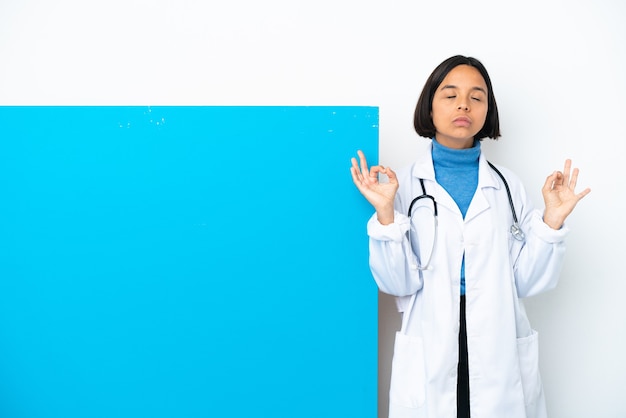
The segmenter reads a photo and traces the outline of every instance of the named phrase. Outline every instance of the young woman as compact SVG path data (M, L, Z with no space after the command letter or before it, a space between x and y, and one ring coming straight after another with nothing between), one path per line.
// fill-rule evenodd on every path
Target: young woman
M417 156L413 165L397 172L380 165L369 167L362 151L352 160L351 173L355 185L376 211L367 226L370 239L370 268L381 291L396 296L403 312L402 329L396 334L390 392L390 418L445 417L546 417L546 409L538 367L537 333L530 326L521 299L553 288L558 281L565 248L564 239L568 232L564 222L576 205L590 190L575 193L578 172L567 159L564 169L548 176L542 189L545 206L543 211L534 209L517 177L507 169L491 165L481 151L480 142L485 136L495 139L500 136L498 112L490 78L484 66L473 57L454 56L441 63L428 78L416 106L414 124L417 134L432 139L431 152ZM389 181L379 182L379 174L387 175Z

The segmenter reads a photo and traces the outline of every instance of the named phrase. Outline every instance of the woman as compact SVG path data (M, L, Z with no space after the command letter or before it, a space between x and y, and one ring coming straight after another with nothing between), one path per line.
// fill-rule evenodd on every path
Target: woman
M542 189L545 206L543 213L534 209L517 177L507 169L490 165L481 151L480 140L500 137L498 112L490 78L484 66L473 57L454 56L441 63L428 78L416 107L414 124L417 134L432 139L431 153L418 156L413 165L397 173L380 165L369 167L362 152L358 151L359 161L352 157L351 172L354 184L377 211L367 224L370 241L370 268L381 291L396 296L403 312L402 329L396 335L390 392L390 418L411 417L485 417L546 417L546 409L538 367L537 333L530 327L521 299L553 288L558 280L565 248L564 239L568 232L563 222L590 189L575 193L578 172L567 159L563 172L557 171L548 176ZM387 176L387 182L377 180L380 173Z

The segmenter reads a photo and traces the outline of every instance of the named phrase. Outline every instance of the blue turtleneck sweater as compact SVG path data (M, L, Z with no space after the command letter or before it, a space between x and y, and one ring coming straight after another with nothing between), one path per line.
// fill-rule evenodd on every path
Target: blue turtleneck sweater
M446 147L440 144L433 138L432 156L434 165L436 181L444 188L453 199L459 208L464 219L478 184L478 174L479 158L481 150L480 145L480 141L475 141L473 148L463 149L454 149ZM461 295L465 295L465 283L464 256L463 258L460 275L461 275Z

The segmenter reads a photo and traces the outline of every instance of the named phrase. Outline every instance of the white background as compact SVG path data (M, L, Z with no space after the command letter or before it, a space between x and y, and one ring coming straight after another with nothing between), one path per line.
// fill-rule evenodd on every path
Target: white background
M581 202L568 221L571 228L566 264L558 289L526 301L531 320L541 336L541 364L550 417L626 417L626 333L625 214L626 205L622 163L626 149L626 46L626 4L618 0L501 2L494 0L461 1L353 0L211 0L124 0L86 1L0 0L0 105L364 105L380 107L380 163L397 168L410 162L424 143L412 130L412 111L424 81L437 64L453 54L477 56L490 72L499 106L503 136L499 141L484 140L483 147L491 160L515 170L524 181L536 205L542 205L540 189L546 176L570 157L581 170L579 189L590 186L593 192ZM385 418L392 336L399 323L391 297L380 295L380 416ZM346 154L346 177L350 157Z

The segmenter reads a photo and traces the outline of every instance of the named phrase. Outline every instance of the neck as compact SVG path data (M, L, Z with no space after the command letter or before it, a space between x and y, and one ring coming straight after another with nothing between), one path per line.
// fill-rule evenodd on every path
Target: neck
M453 138L440 136L436 134L435 139L438 143L448 148L457 149L463 149L472 148L475 142L473 137L469 138Z
M463 169L468 166L477 167L479 157L481 152L480 141L475 141L471 147L460 149L452 148L440 143L437 139L433 139L433 144L432 155L436 170L445 167L456 169Z

